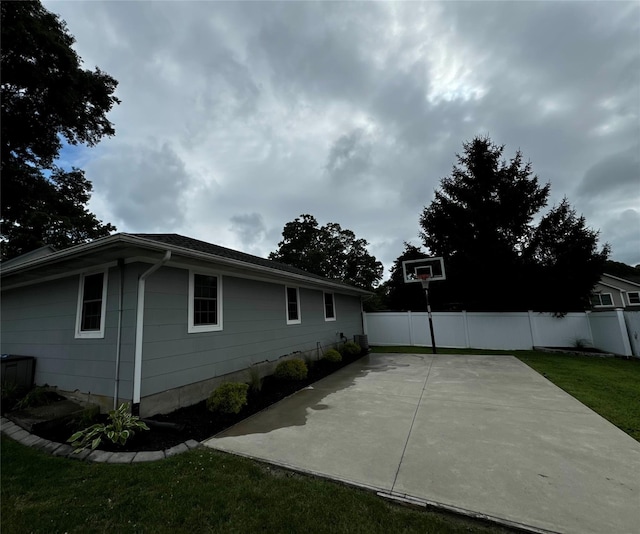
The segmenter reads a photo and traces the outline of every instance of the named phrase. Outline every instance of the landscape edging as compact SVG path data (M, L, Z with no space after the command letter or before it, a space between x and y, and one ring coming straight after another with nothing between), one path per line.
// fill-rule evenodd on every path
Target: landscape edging
M200 442L191 439L165 450L155 451L121 452L110 452L96 449L92 451L86 449L76 454L70 445L51 441L32 434L6 418L0 417L0 432L26 446L36 448L55 456L60 456L72 459L85 460L97 463L124 463L124 464L156 461L176 455L201 446Z

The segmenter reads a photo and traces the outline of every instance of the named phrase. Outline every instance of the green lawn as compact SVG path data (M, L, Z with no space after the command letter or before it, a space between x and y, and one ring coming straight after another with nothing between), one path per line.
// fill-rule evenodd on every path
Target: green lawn
M640 361L608 357L582 356L531 351L508 351L465 349L438 349L442 354L512 354L567 392L640 442ZM431 349L424 347L396 346L392 347L374 347L372 351L382 353L420 353L431 354Z
M226 532L361 532L365 533L412 532L430 533L485 532L505 532L499 529L464 521L458 518L389 504L372 493L268 467L262 464L207 449L199 449L165 460L148 464L122 465L94 464L54 457L18 444L3 436L1 444L1 531L14 533L41 532ZM561 355L530 351L481 351L465 349L445 352L472 354L512 354L640 441L640 362L619 359ZM417 347L375 347L374 352L431 353L430 349Z
M154 463L125 465L95 464L55 457L21 445L3 435L1 457L1 532L14 534L23 533L147 532L152 533L201 532L348 533L460 533L464 532L493 533L505 531L453 517L391 504L369 492L269 467L259 463L203 448Z

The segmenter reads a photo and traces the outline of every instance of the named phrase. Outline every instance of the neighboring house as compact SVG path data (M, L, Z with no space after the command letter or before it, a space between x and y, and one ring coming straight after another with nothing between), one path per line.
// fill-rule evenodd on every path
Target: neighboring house
M363 333L361 300L372 293L308 273L296 268L175 234L132 234L120 233L66 249L14 259L1 265L2 301L1 353L36 356L36 383L56 386L62 391L73 392L109 408L116 400L132 402L143 416L166 412L205 399L222 380L248 380L247 368L254 366L262 376L271 371L279 358L296 353L316 358L322 349Z
M618 308L633 310L640 310L640 279L628 280L604 273L601 277L600 281L594 286L591 297L591 303L594 310L602 310Z

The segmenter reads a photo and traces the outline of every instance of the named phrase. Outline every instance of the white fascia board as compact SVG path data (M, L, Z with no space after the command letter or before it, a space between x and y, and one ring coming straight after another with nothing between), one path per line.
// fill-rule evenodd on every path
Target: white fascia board
M0 267L2 275L7 275L34 267L38 267L65 259L120 242L156 251L163 252L169 250L177 254L191 258L214 262L219 265L224 265L241 268L270 275L285 282L292 281L322 288L331 288L342 293L364 296L372 295L372 292L334 282L321 280L299 274L259 265L248 262L197 251L187 248L138 237L123 233L97 239L89 243L77 245L52 254L3 269Z
M633 282L633 281L614 276L603 272L602 276L606 276L615 280L622 282L639 287L640 289L640 283ZM609 286L612 287L616 287L614 286ZM599 282L602 283L602 281Z
M172 245L163 245L162 243L142 238L127 236L128 238L136 240L131 243L134 244L144 243L144 244L159 250L171 250L177 254L197 259L213 262L219 265L225 265L233 267L238 267L262 273L269 274L283 281L291 281L302 282L315 287L330 287L335 289L342 293L350 293L365 296L374 294L368 291L334 282L321 280L311 277L289 272L274 268L259 265L248 262L197 251L188 248ZM173 259L168 265L174 264ZM226 274L233 275L233 271Z

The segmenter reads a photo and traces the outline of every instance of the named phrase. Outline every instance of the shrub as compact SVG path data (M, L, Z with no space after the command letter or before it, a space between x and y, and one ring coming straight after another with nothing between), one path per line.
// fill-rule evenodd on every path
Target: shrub
M77 450L73 452L78 453L89 446L93 451L101 442L105 438L116 444L125 445L128 439L134 436L137 430L149 430L148 426L137 417L131 414L128 403L123 403L115 410L111 410L108 416L109 424L98 423L78 432L74 433L67 441Z
M248 372L249 374L249 389L254 393L259 393L262 388L262 380L260 376L260 372L257 367L253 366L254 367L250 367Z
M329 349L324 355L323 359L326 361L333 363L338 363L342 361L342 355L337 350L333 349Z
M206 404L208 410L215 413L230 414L236 414L240 412L243 407L247 404L247 393L249 388L248 384L242 383L225 383L218 387L208 398Z
M280 362L276 367L274 375L277 379L289 381L294 381L303 380L307 378L308 371L305 362L301 359L297 358Z
M356 356L360 354L361 352L361 347L356 343L352 341L347 341L344 345L342 349L342 354L346 356Z
M0 387L1 395L0 394L1 410L3 414L12 411L19 400L23 398L27 391L24 386L19 386L13 381L5 380Z
M56 401L60 398L57 393L48 389L48 386L37 386L32 389L15 405L15 409L20 410L28 408L34 408L49 405Z

